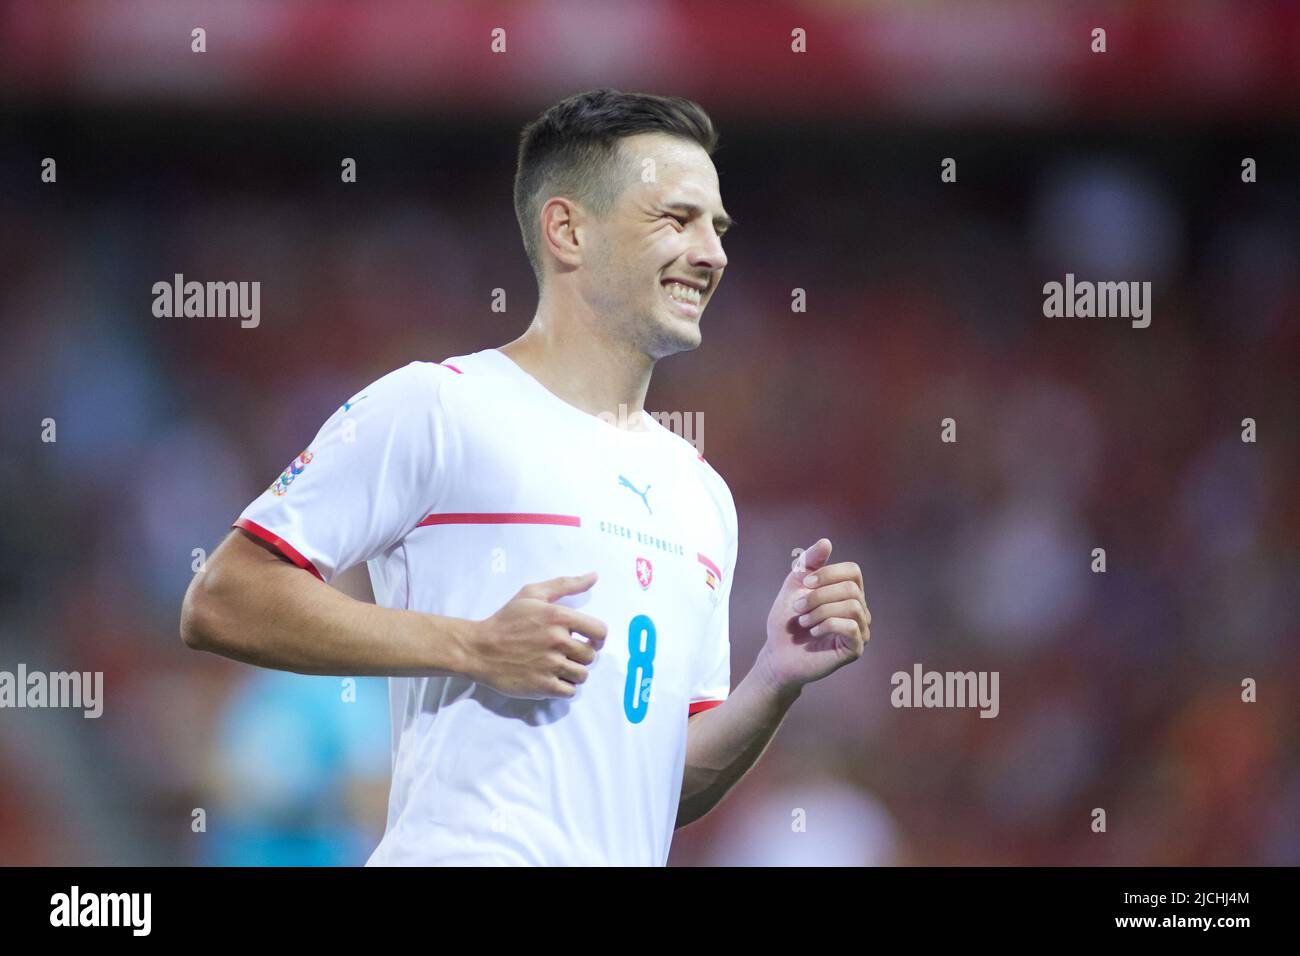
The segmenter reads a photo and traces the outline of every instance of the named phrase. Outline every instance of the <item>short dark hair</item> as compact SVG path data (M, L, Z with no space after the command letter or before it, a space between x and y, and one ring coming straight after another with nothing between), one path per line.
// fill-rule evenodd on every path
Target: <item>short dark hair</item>
M541 206L552 196L563 195L584 203L596 216L607 213L620 193L622 182L613 165L618 139L646 132L662 132L697 143L712 157L719 139L710 116L697 103L683 98L624 92L604 88L573 95L555 104L522 129L514 186L514 204L526 251L540 287L543 279L539 221Z

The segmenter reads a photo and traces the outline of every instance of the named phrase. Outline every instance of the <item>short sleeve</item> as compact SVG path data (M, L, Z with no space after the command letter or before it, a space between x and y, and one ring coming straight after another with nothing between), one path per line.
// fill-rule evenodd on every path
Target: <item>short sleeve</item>
M442 412L440 389L452 372L433 363L414 362L380 378L345 403L326 421L312 442L240 516L233 524L277 549L284 557L328 583L340 572L375 557L402 540L433 509L447 478L448 425Z
M727 550L718 591L718 603L710 619L706 635L697 659L689 700L689 716L721 704L730 695L730 680L729 604L738 549L737 518L734 503L728 491L726 495L726 516Z

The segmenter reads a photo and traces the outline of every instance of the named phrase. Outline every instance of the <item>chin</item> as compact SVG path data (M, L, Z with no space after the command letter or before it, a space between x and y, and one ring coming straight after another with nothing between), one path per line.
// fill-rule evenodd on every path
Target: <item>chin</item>
M680 352L694 350L702 343L702 334L698 323L674 319L670 321L657 323L652 338L646 351L655 360Z

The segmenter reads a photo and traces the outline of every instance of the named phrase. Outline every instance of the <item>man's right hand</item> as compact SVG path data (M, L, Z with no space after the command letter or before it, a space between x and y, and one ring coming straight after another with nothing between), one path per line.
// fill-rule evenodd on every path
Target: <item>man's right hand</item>
M587 591L597 580L595 571L581 576L557 578L524 586L502 609L483 621L471 622L463 645L464 665L460 672L469 679L488 686L507 696L527 699L572 698L588 676L588 669L606 640L607 626L596 618L554 601ZM574 632L589 638L590 644L574 636Z

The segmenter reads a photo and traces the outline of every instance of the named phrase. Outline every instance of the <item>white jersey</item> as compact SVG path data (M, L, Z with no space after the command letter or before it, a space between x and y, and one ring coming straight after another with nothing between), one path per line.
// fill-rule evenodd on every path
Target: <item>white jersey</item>
M325 581L364 560L379 605L476 620L490 617L527 584L596 570L599 578L589 592L561 600L606 623L607 642L572 700L518 700L461 677L390 678L393 759L386 833L368 864L665 865L669 853L683 777L688 715L722 702L731 690L728 603L737 551L737 513L727 484L686 441L645 415L646 432L629 431L567 404L497 349L488 349L438 364L418 361L383 376L332 414L311 444L235 523Z

